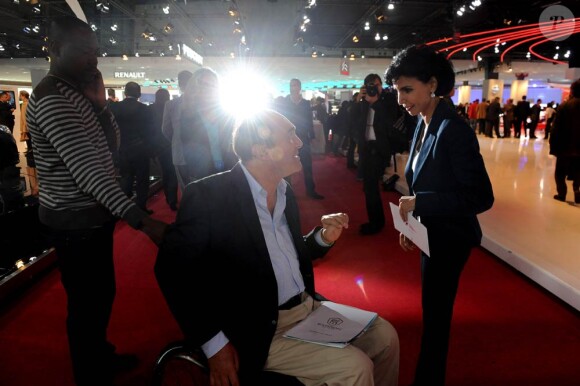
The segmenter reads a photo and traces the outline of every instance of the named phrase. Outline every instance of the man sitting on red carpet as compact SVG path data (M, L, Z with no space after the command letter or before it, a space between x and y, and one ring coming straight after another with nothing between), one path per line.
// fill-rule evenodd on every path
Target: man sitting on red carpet
M298 208L294 194L284 178L302 169L298 152L302 144L292 123L276 112L266 111L241 123L234 133L234 149L240 160L231 170L194 182L187 186L175 223L171 225L162 243L155 268L158 281L172 311L188 341L202 348L208 358L212 386L267 384L281 384L266 377L278 374L294 377L304 385L398 385L399 345L397 334L392 325L381 318L376 319L365 333L342 350L283 337L287 330L308 316L320 303L312 298L315 294L312 259L325 254L348 226L348 215L341 213L322 216L322 224L305 237L301 235Z

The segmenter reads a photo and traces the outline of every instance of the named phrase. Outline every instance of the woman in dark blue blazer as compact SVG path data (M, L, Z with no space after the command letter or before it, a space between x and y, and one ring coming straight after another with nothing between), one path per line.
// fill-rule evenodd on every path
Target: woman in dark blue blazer
M428 230L430 257L421 252L423 327L421 349L415 375L414 386L444 386L450 327L454 302L460 276L472 248L480 244L482 233L476 215L490 209L494 200L491 183L485 168L475 133L464 120L455 113L441 97L448 95L454 86L455 76L451 62L428 46L411 46L394 58L386 73L386 82L398 90L398 102L412 115L421 117L413 138L410 155L405 174L409 187L409 196L400 197L399 208L401 216L406 222L408 215L416 216ZM401 233L400 244L405 251L414 249L414 244Z

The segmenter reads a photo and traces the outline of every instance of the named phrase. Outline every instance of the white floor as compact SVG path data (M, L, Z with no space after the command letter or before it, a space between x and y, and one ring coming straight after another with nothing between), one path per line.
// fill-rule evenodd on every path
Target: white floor
M481 151L494 188L495 202L491 210L479 216L484 235L482 246L487 249L575 308L580 310L580 205L575 205L570 181L568 183L567 203L552 199L556 192L554 176L555 157L549 155L549 143L543 139L487 138L479 136Z

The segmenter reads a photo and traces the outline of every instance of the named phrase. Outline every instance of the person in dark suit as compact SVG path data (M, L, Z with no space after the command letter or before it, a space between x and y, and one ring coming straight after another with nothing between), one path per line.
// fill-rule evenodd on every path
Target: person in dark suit
M530 139L536 139L535 131L539 122L540 117L540 113L542 109L541 105L542 101L541 99L537 99L536 103L530 108L530 122L529 126L530 130Z
M143 210L151 214L152 212L146 208L149 189L150 159L153 147L152 142L154 134L153 119L150 109L138 100L141 95L141 88L136 82L128 82L125 86L125 99L121 102L109 104L109 108L113 114L119 126L121 138L119 153L119 164L121 179L121 188L128 197L132 196L134 181L136 194L135 203Z
M566 178L573 180L574 199L576 204L580 204L580 98L580 78L570 86L570 99L562 104L558 109L554 123L552 134L550 138L550 154L557 156L555 171L555 178L557 193L553 198L559 201L565 201L568 188L567 187Z
M15 119L13 113L15 109L13 105L9 103L11 99L9 92L0 92L0 124L8 127L11 133L13 132L15 123Z
M291 79L290 84L290 93L279 107L279 112L289 119L296 128L299 137L303 144L300 150L300 158L303 168L304 180L307 196L314 199L322 199L325 197L316 192L313 174L311 149L310 144L311 140L315 138L312 113L309 101L302 98L301 91L301 81L298 79Z
M517 103L515 110L515 137L519 139L521 132L521 127L523 123L524 134L524 138L526 135L527 119L530 115L530 106L526 96L522 96L522 100Z
M362 166L363 170L363 189L365 198L368 221L360 226L359 232L364 235L376 234L381 231L385 223L384 209L380 194L380 184L386 166L390 165L390 159L392 155L392 150L388 135L398 115L398 108L395 94L383 90L381 77L376 74L369 74L364 81L363 100L359 105L360 109L358 121L360 137L359 142L362 148L363 158Z
M212 385L275 385L280 383L262 381L263 374L272 372L295 377L305 385L397 385L399 349L396 331L387 321L378 317L366 332L346 347L341 349L285 338L284 333L319 306L315 293L312 259L323 256L348 227L348 217L344 212L322 216L320 224L306 236L302 236L297 202L291 187L284 179L302 168L298 153L302 143L290 121L271 109L243 121L234 133L234 149L240 160L231 170L196 181L187 186L175 221L167 232L159 252L155 268L156 276L163 293L188 342L203 349L208 359Z
M414 386L443 386L445 382L447 352L454 301L461 273L473 247L480 244L482 233L476 215L491 208L494 198L491 183L485 168L475 133L468 124L437 97L447 94L454 84L454 72L451 62L428 46L410 46L394 58L386 73L387 83L394 85L398 92L398 102L412 115L421 117L412 142L411 152L405 173L409 188L409 195L400 198L399 209L402 218L405 222L411 213L428 229L430 257L421 252L423 327L421 349L415 375ZM400 245L406 251L414 248L414 244L401 233Z

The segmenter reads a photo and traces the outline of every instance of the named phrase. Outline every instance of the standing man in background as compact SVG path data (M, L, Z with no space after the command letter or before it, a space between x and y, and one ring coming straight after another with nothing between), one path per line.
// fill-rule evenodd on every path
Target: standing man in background
M102 76L97 67L99 50L96 36L89 25L71 16L53 19L48 36L48 50L50 57L50 71L32 92L27 111L27 124L32 137L40 188L39 221L45 225L56 251L62 283L67 295L67 332L75 382L79 386L112 386L114 372L133 368L138 361L135 355L117 354L114 345L107 340L107 331L116 290L113 256L113 233L117 219L122 217L131 227L144 231L157 245L161 240L167 225L151 218L125 195L116 181L111 152L116 152L119 139L118 127L107 106Z
M153 117L148 106L138 101L141 96L141 87L136 82L128 82L124 88L125 99L118 103L113 103L108 106L115 118L120 130L121 141L119 149L121 184L122 189L128 197L132 197L133 185L135 181L135 201L142 210L150 214L154 212L146 208L149 190L150 158L153 154Z
M162 131L163 135L171 142L172 161L177 171L178 168L186 166L186 161L183 152L183 147L181 139L181 117L179 113L179 107L183 100L183 97L176 97L166 103L163 116ZM178 73L178 84L181 94L183 94L187 85L193 74L189 71L185 70ZM176 172L179 185L183 191L185 183L180 174Z
M384 210L380 192L380 183L386 167L390 164L390 159L392 155L392 150L388 135L398 115L398 104L395 94L383 89L381 77L377 74L370 74L364 80L365 88L362 92L364 101L360 103L360 117L358 121L362 128L360 143L363 155L363 187L368 218L368 222L361 225L359 232L363 235L369 235L378 233L383 229L385 222Z
M312 111L309 102L302 98L301 93L301 81L293 78L290 82L290 95L287 96L281 107L281 113L288 118L296 128L296 132L303 144L299 151L299 155L303 168L305 186L307 195L314 199L323 199L324 197L316 192L313 177L310 141L315 138L313 127Z
M526 95L522 96L522 100L517 103L515 110L515 129L514 127L515 138L520 138L521 132L521 126L523 123L524 134L524 138L526 135L527 119L530 115L530 109L529 102L525 99L527 99Z
M9 102L11 98L9 92L0 92L0 124L7 126L11 133L13 133L15 123L15 119L13 114L14 108Z

